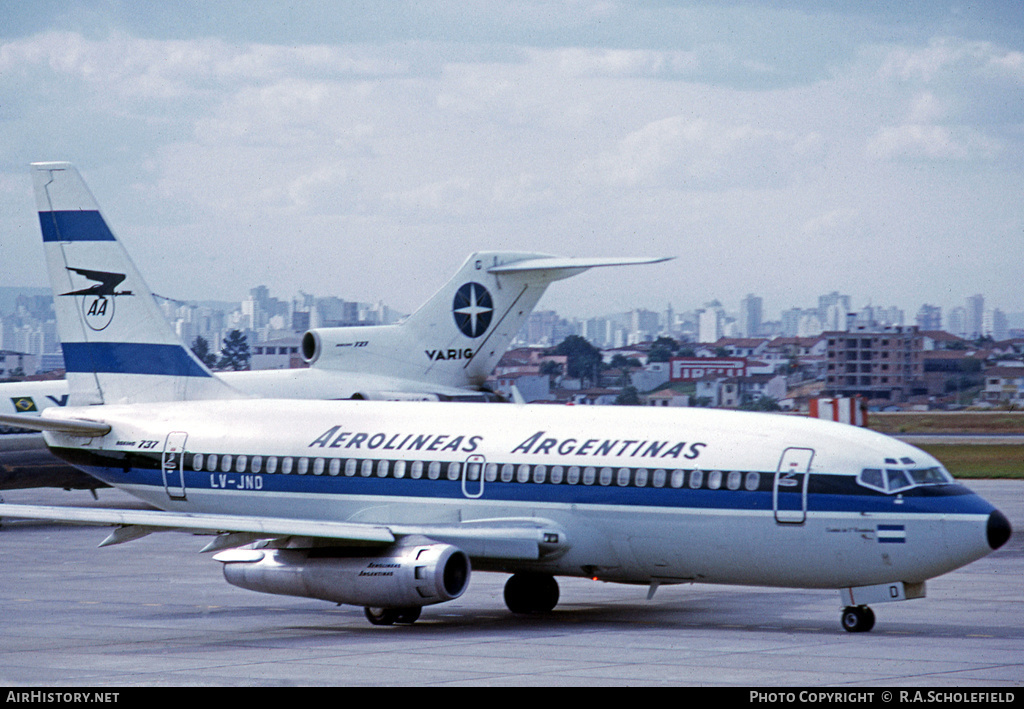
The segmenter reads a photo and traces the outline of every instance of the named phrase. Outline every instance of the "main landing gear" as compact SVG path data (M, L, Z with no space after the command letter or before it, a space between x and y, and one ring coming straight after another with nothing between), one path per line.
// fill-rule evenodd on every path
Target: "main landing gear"
M517 614L547 613L554 609L559 599L559 586L552 575L540 573L517 573L509 578L504 589L504 599L509 610Z
M875 616L871 608L866 605L850 606L843 609L841 616L841 624L844 630L855 633L860 632L868 632L874 627L875 621Z
M412 624L419 618L421 611L421 607L397 608L377 608L365 607L364 611L367 618L372 625Z

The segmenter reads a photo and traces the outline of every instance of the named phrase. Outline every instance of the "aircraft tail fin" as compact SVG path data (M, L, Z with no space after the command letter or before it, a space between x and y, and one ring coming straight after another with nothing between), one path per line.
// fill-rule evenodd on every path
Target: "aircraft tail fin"
M471 254L453 278L403 323L402 327L426 347L436 351L430 369L448 369L446 382L454 386L464 386L466 378L471 384L481 384L491 372L523 325L550 283L573 276L594 267L659 263L670 259L637 257L577 258L519 252L479 252ZM442 356L449 352L456 352L455 360Z
M63 162L34 163L31 167L47 265L53 293L59 339L63 348L71 405L130 403L237 397L241 394L213 375L177 337L121 243L116 239L99 210L98 205L74 165Z

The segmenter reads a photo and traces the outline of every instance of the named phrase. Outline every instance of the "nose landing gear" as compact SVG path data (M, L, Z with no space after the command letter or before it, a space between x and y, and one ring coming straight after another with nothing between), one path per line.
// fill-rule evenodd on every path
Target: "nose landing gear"
M848 606L842 611L841 618L841 624L844 630L856 633L869 631L874 627L875 621L875 616L871 608L865 605L858 606Z

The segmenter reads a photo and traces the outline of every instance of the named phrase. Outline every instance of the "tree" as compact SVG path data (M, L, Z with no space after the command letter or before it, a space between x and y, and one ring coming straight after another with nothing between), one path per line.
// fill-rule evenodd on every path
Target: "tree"
M637 389L632 386L627 386L617 395L614 401L614 405L641 405L641 401Z
M216 354L210 350L209 342L201 336L197 336L191 346L191 350L202 363L210 369L214 369L217 366L218 358Z
M540 368L540 374L548 376L550 382L553 386L555 380L563 374L562 367L560 363L553 360L548 360L543 362Z
M237 371L249 369L251 357L246 337L240 330L234 329L229 332L224 342L219 363L221 369Z
M554 348L553 354L567 356L566 368L568 376L575 378L596 381L599 373L602 362L600 350L595 347L584 338L577 335L571 335Z
M671 337L660 336L654 342L651 347L648 357L648 362L668 362L679 347L678 343Z

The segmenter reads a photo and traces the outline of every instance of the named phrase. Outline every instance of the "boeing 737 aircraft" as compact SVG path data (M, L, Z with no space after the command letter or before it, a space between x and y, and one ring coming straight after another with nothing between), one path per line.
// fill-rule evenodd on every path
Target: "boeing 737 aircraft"
M301 351L310 368L217 373L233 387L246 394L275 398L479 401L498 399L482 386L550 283L576 275L594 267L658 263L668 258L565 258L536 253L497 251L472 253L450 281L404 322L389 326L314 328L304 334ZM98 482L51 456L39 434L22 434L15 437L0 436L0 489L45 486L94 488ZM90 302L84 315L89 330L103 332L125 298L136 296L122 273L103 268L70 270L76 277L75 290L54 297L81 296ZM66 381L0 384L0 413L38 412L48 407L70 404ZM73 166L63 163L62 172L70 176L81 201L80 209L96 215L96 227L110 232L93 198ZM41 226L54 235L80 227L60 213ZM90 367L73 348L64 352L68 371Z
M1005 516L953 479L937 460L912 446L870 431L822 420L722 410L467 404L456 406L433 402L265 400L246 397L208 372L157 316L145 283L96 213L82 207L73 174L61 164L34 165L44 245L55 294L59 333L70 355L69 386L74 406L48 409L27 422L13 415L0 416L0 423L41 429L52 452L162 510L144 511L0 505L2 516L117 525L103 544L122 543L159 530L206 532L228 582L244 588L363 606L374 624L412 623L423 607L457 598L468 589L473 570L509 573L504 600L515 613L550 612L559 600L556 575L647 585L651 596L660 585L698 582L839 590L842 627L851 632L870 631L875 619L869 604L924 597L926 581L984 556L1004 544L1012 532ZM98 329L89 319L99 294L81 294L84 269L123 274L115 312Z

